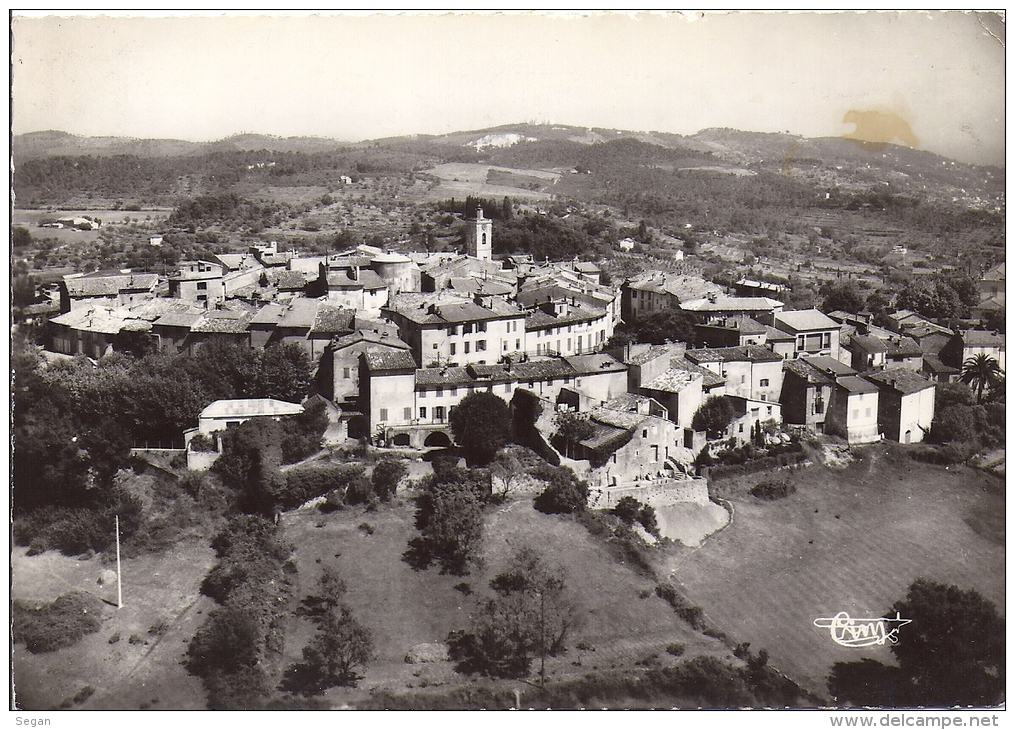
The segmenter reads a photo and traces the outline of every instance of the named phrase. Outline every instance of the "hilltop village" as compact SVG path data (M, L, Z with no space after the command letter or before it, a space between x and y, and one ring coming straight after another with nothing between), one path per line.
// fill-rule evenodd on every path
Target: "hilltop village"
M510 401L522 390L548 405L544 413L577 412L593 426L571 453L593 485L602 488L655 479L696 477L705 451L707 463L724 450L777 443L793 430L838 436L851 446L885 439L905 443L922 442L935 417L935 384L958 380L963 363L982 354L1005 368L1005 335L983 330L950 330L907 310L890 313L890 327L878 327L864 314L785 309L779 285L740 279L731 292L692 273L649 271L616 285L604 285L593 262L536 262L529 256L492 257L494 226L481 209L467 222L465 253L395 253L366 245L328 256L300 256L273 243L197 261L185 261L166 279L154 273L102 272L67 275L59 284L59 314L50 318L47 350L98 359L139 336L160 352L191 353L212 338L263 348L275 343L298 343L315 364L313 393L329 401L330 440L363 439L378 447L451 447L450 416L463 397L480 390ZM658 345L615 341L617 326L668 309L693 314L697 348L676 340ZM188 432L187 440L253 416L275 414L271 403L263 414L256 403L240 406L237 418L205 418ZM721 399L725 422L703 428L702 406ZM985 277L991 301L1003 296L1003 263ZM552 442L553 420L538 423L546 442ZM190 455L192 465L209 466L208 454Z
M851 669L814 620L870 582L867 567L905 543L920 547L894 559L887 588L862 588L864 611L923 587L965 612L956 585L996 624L995 601L1003 600L1004 335L989 327L1003 323L1004 263L966 281L964 320L886 306L873 314L850 298L848 273L813 309L774 275L707 276L693 256L619 276L608 260L540 260L529 254L492 255L499 225L478 209L454 218L460 245L421 252L375 240L312 256L264 239L231 253L210 251L158 273L130 269L64 274L15 315L14 624L19 700L26 707L214 709L587 706L593 701L688 707L870 705L873 682L843 679ZM995 649L988 646L969 693L951 679L929 690L912 678L913 702L989 702L1000 695ZM797 646L777 640L784 625L806 627ZM112 569L122 540L125 581ZM867 659L855 663L861 675L883 666ZM642 700L646 680L658 694Z

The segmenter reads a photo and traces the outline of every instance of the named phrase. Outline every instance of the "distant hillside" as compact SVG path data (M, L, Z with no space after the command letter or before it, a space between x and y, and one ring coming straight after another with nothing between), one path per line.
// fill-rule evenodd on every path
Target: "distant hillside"
M172 157L224 151L244 151L297 152L309 154L330 151L347 144L337 140L314 137L285 137L247 133L235 135L215 142L199 143L173 139L142 139L119 137L85 137L58 131L43 131L14 136L13 149L16 163L43 157L68 156L101 156L132 155L140 157Z
M118 137L83 137L59 131L43 131L14 136L13 149L15 163L35 158L57 156L74 156L91 155L96 156L133 155L141 157L168 157L194 154L201 151L202 144L172 139L142 139Z

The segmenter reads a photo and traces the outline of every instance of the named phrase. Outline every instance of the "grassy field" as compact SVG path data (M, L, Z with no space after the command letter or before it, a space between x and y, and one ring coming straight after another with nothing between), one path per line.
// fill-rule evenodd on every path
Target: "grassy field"
M773 665L818 696L827 696L826 677L832 663L868 657L891 662L889 648L847 649L833 644L826 629L814 628L812 620L845 611L852 617L881 616L919 576L965 588L976 588L1005 614L1004 489L1002 481L969 468L922 465L876 447L876 458L864 459L839 472L818 465L793 473L796 493L780 501L762 502L745 493L761 477L723 484L719 492L733 503L736 512L730 526L708 539L701 548L674 557L672 577L718 626L741 641L750 641L753 649L767 648Z
M466 628L478 599L488 595L488 580L503 570L514 551L524 545L536 546L566 569L569 584L583 610L582 626L572 635L566 655L547 659L547 680L581 676L593 670L637 669L636 663L647 660L657 667L678 662L664 650L672 642L685 644L684 660L705 653L735 661L726 645L693 630L651 591L654 582L622 564L580 525L566 517L545 515L534 510L528 498L500 506L487 515L482 554L484 566L465 577L440 575L437 567L417 573L400 559L413 530L413 506L406 501L383 507L369 514L357 508L325 516L315 513L293 513L284 518L286 538L295 543L302 595L311 591L324 565L334 565L348 585L347 599L357 617L374 633L377 654L357 688L335 688L324 697L332 706L354 705L373 689L445 692L452 688L491 683L456 674L451 663L406 664L406 653L417 644L443 642L451 630ZM300 662L302 648L313 633L305 619L292 619L286 643L287 663ZM514 680L499 685L526 691L526 684ZM454 588L463 582L470 586L472 596Z
M540 170L514 169L467 163L446 163L425 171L441 180L441 184L429 192L431 199L441 199L450 197L463 198L469 195L492 197L509 196L513 198L549 199L550 193L535 191L526 186L536 182L551 186L559 178L559 174Z
M122 566L124 608L116 609L116 586L102 587L96 584L100 571L112 567L96 558L88 560L66 557L52 551L29 557L25 548L14 548L11 557L11 598L31 603L48 602L74 589L90 592L106 601L100 631L84 637L79 644L50 653L30 654L21 643L15 645L12 657L16 700L18 708L40 710L56 709L89 686L94 692L78 706L83 709L204 709L204 691L198 678L189 675L180 663L187 643L214 602L197 594L200 583L215 558L211 548L197 543L180 543L165 553L124 560Z

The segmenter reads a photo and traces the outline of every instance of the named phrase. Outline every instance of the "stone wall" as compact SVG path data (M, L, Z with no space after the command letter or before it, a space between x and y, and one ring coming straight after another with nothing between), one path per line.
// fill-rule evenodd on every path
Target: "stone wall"
M642 502L656 506L661 506L685 502L704 504L709 502L707 479L687 479L685 480L662 480L625 487L617 487L606 489L593 489L590 494L589 507L607 510L612 507L624 496L631 496Z

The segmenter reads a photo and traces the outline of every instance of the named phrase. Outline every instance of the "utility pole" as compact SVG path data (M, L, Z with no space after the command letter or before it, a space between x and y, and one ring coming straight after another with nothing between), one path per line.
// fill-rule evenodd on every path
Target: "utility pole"
M540 673L540 688L545 690L545 657L546 653L545 638L545 614L544 607L545 603L544 592L540 590L539 595L540 601L540 652L541 656Z
M119 529L118 522L118 514L115 518L116 540L117 574L117 594L118 592L117 609L123 608L122 595L121 572L120 551Z

